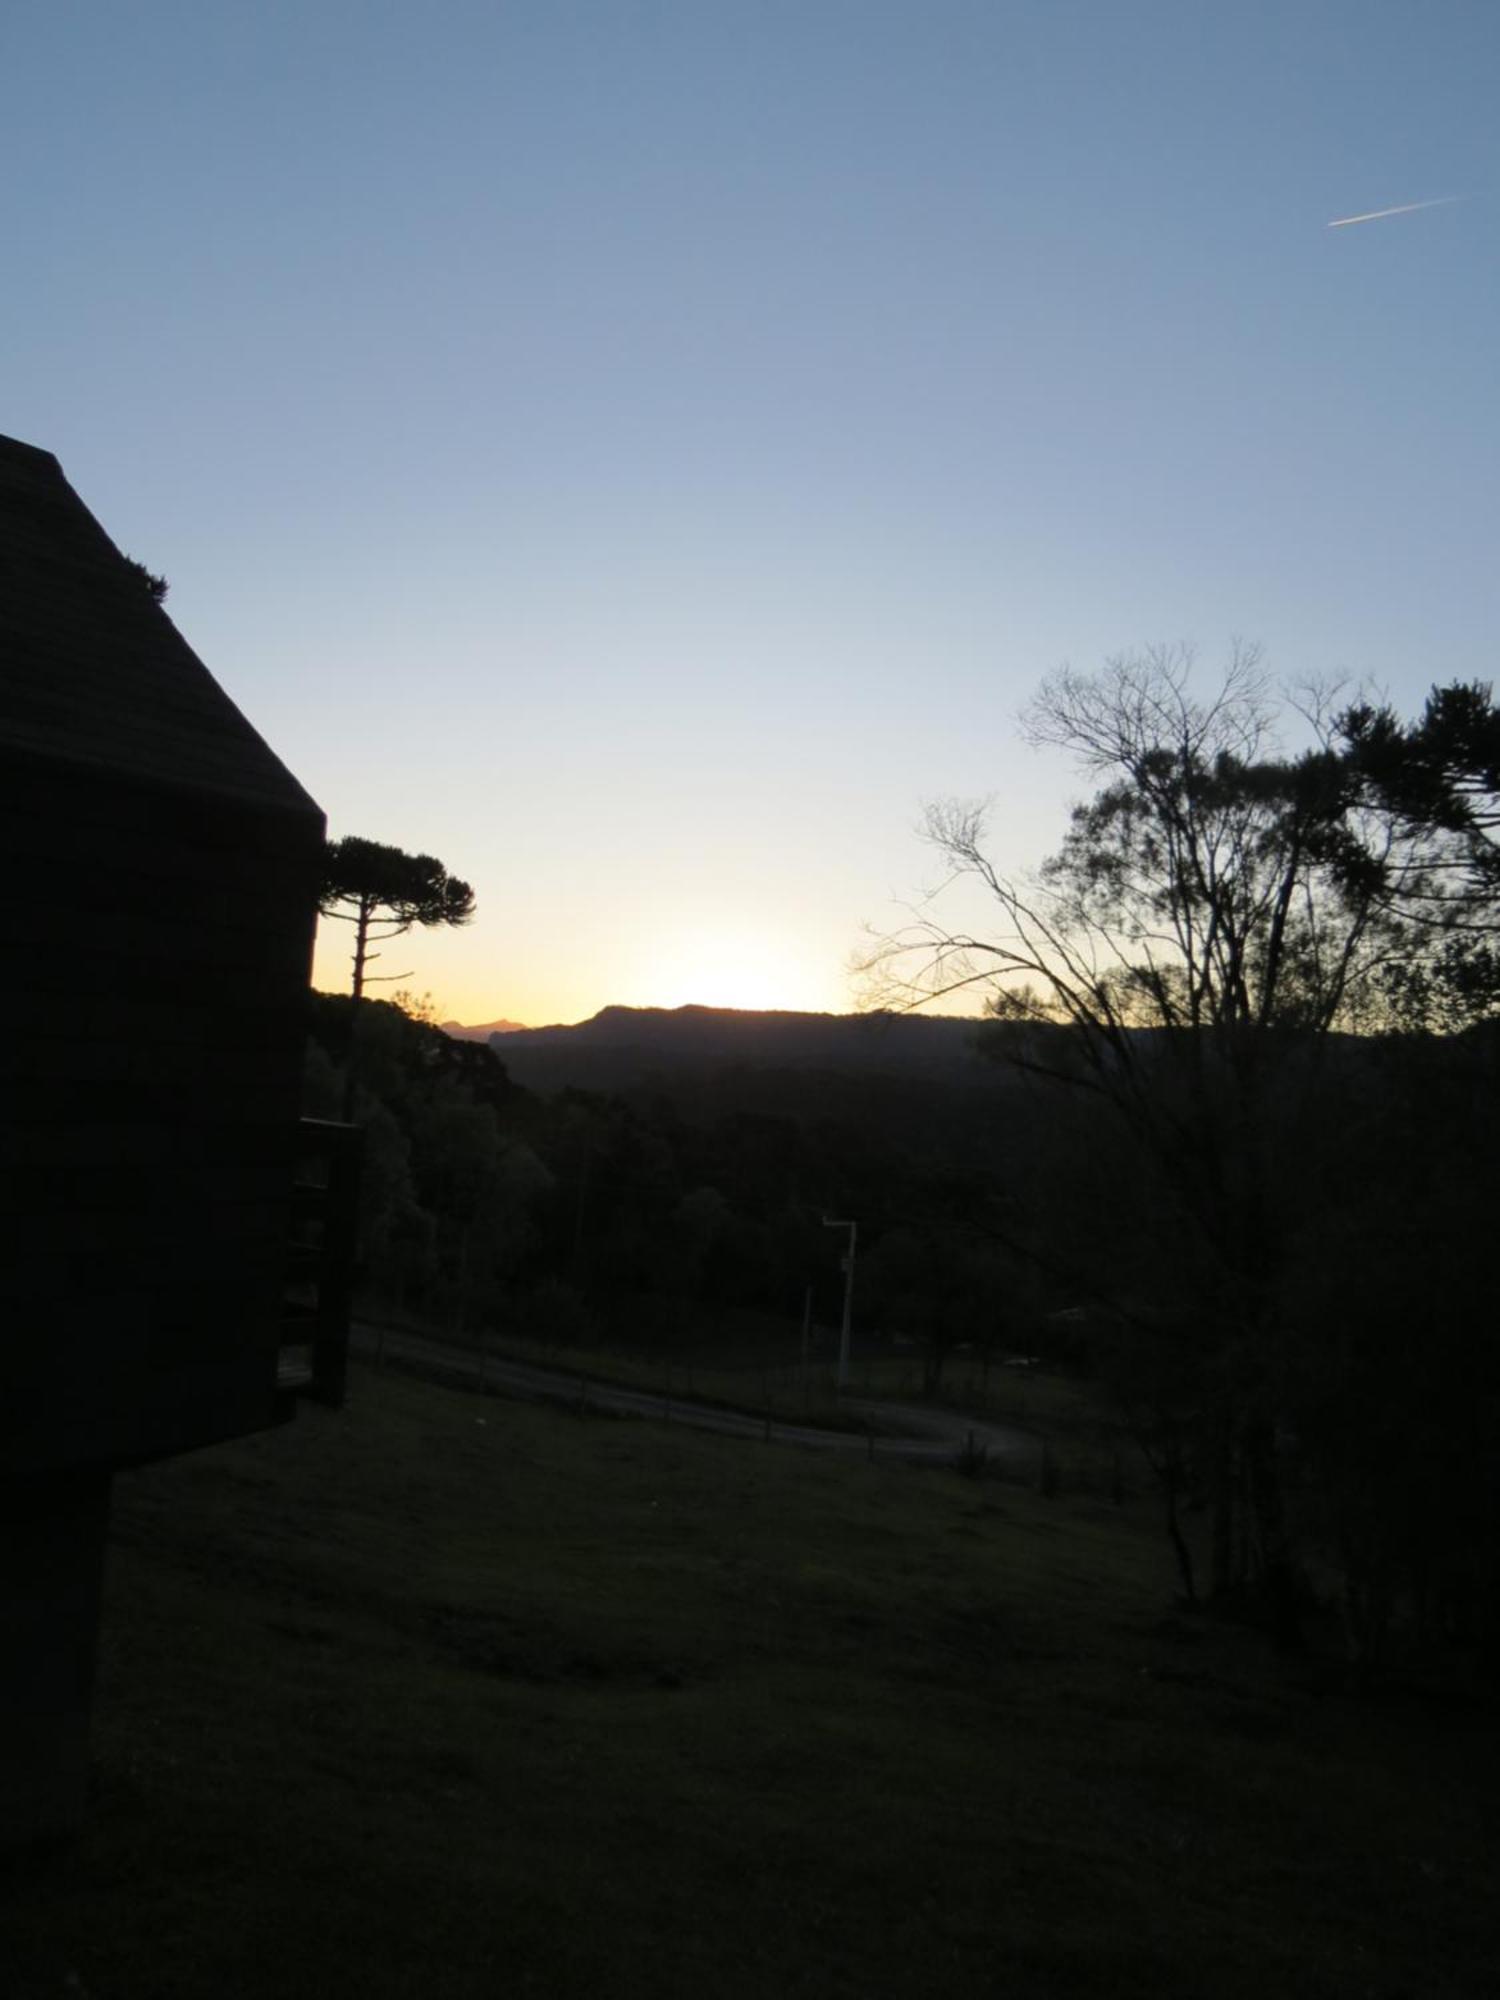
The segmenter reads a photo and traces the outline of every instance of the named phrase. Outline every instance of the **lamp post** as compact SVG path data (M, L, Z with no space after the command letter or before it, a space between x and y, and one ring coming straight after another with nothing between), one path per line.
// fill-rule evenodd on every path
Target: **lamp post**
M853 1220L823 1216L823 1226L830 1228L848 1229L848 1246L843 1261L845 1284L836 1384L839 1395L845 1392L849 1370L852 1299L857 1243L857 1223Z

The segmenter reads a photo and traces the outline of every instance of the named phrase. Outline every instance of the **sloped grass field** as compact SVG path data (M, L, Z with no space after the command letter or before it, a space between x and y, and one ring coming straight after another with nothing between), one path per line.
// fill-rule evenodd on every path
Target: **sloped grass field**
M1308 1666L1274 1661L1251 1633L1173 1614L1169 1552L1147 1513L890 1465L864 1465L505 1402L357 1369L345 1413L305 1412L292 1427L119 1480L95 1736L96 1802L77 1846L10 1868L0 1908L0 1993L120 2000L214 1996L755 1995L1298 1996L1478 1996L1498 1991L1494 1711L1408 1692L1355 1702Z

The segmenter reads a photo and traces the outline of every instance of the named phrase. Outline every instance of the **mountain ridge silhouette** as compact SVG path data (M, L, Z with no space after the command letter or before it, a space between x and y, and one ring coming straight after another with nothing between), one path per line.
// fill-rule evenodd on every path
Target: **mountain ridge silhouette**
M997 1075L997 1066L979 1053L978 1040L987 1024L977 1017L888 1014L835 1014L788 1010L730 1009L691 1004L673 1008L640 1008L610 1004L582 1023L493 1030L487 1039L516 1083L542 1091L571 1087L626 1091L656 1083L684 1083L728 1071L800 1071L845 1076L883 1076L937 1084L980 1083Z

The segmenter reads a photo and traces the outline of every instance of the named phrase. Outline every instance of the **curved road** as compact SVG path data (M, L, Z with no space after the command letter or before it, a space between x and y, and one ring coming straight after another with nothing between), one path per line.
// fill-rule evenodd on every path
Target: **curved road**
M485 1358L483 1378L486 1391L524 1399L554 1401L773 1443L929 1464L951 1463L970 1438L1000 1470L1018 1478L1031 1475L1040 1460L1041 1442L1027 1433L940 1408L849 1398L844 1406L870 1426L864 1433L801 1424L653 1391L646 1391L490 1355ZM352 1330L351 1351L368 1360L382 1352L391 1359L413 1361L476 1385L479 1365L476 1349L408 1331L356 1323ZM873 1427L899 1425L899 1436Z

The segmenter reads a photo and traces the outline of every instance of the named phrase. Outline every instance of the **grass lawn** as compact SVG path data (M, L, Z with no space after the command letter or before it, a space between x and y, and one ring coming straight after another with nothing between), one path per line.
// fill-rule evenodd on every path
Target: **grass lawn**
M614 1384L830 1428L864 1431L867 1419L839 1398L834 1363L821 1358L805 1369L766 1346L758 1354L748 1344L736 1357L721 1328L678 1343L676 1351L639 1352L624 1344L566 1345L528 1337L513 1327L481 1336L487 1354L576 1375L584 1381ZM1017 1370L963 1350L949 1357L942 1379L940 1404L978 1418L1016 1425L1046 1439L1065 1482L1107 1492L1120 1482L1137 1491L1150 1484L1150 1475L1116 1412L1102 1406L1088 1386L1054 1370ZM848 1391L854 1397L915 1404L924 1400L922 1363L914 1353L855 1352ZM465 1342L375 1304L361 1326L366 1357L376 1351L382 1321L397 1330L453 1342L456 1370L479 1375L478 1335Z
M1360 1703L1269 1657L1253 1634L1173 1615L1170 1553L1147 1512L880 1463L873 1466L497 1400L356 1368L346 1412L304 1411L292 1427L119 1480L95 1734L96 1800L77 1846L11 1868L0 1904L0 1994L123 2000L210 1996L749 1995L1336 1996L1438 2000L1498 1993L1494 1710L1403 1693Z
M758 1360L726 1362L713 1338L705 1338L678 1352L643 1353L618 1344L562 1344L532 1338L513 1330L482 1335L484 1351L491 1356L565 1373L586 1382L634 1388L660 1396L714 1404L758 1415L766 1412L783 1421L862 1431L865 1423L840 1405L833 1365L764 1364ZM381 1313L357 1324L358 1349L368 1358L379 1352L381 1318L396 1332L404 1331L451 1345L455 1370L478 1382L480 1337L460 1338L411 1318L403 1321Z

